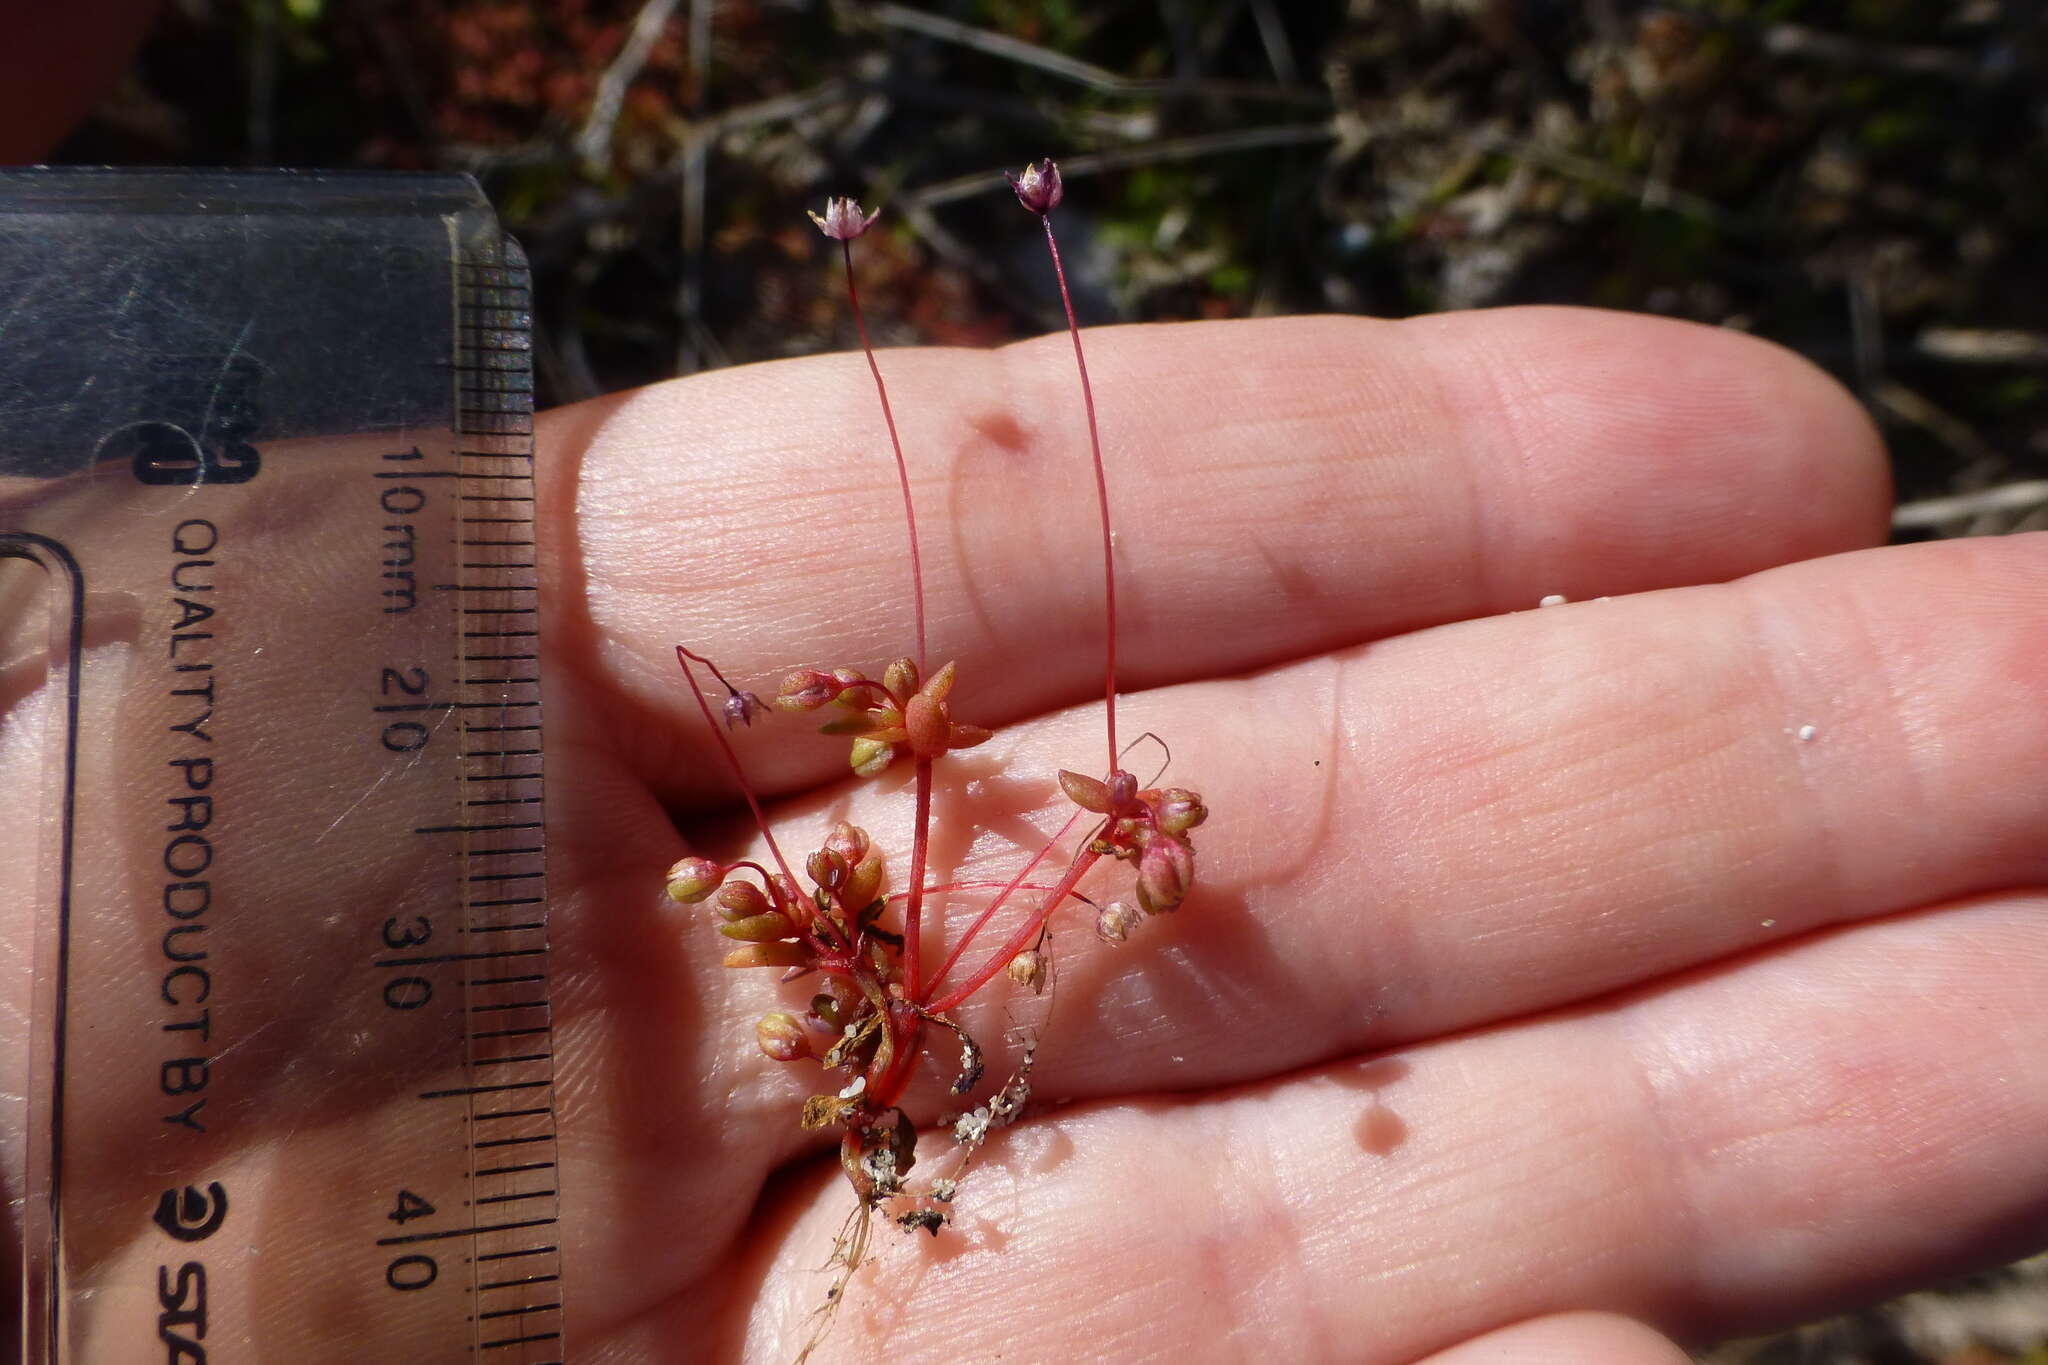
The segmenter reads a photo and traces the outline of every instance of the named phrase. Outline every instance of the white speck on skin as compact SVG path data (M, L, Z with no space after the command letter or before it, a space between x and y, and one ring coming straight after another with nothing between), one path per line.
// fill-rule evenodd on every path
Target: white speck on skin
M1568 600L1563 594L1551 594L1541 598L1538 604L1539 608L1545 608L1563 605L1567 604Z
M1761 921L1761 927L1768 929L1774 927L1777 921L1773 918L1767 919Z
M977 1144L985 1139L991 1125L991 1117L985 1105L957 1119L953 1129L956 1142Z
M1803 724L1796 730L1795 735L1800 742L1812 742L1817 736L1817 727L1812 724Z

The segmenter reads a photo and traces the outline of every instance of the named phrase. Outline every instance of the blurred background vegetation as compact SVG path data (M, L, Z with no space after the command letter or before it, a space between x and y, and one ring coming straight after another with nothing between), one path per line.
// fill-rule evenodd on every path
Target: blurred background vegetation
M1906 536L2048 525L2048 23L2041 0L1584 0L965 0L917 5L818 0L171 0L126 80L58 154L66 161L459 168L477 174L534 257L544 401L564 401L708 367L851 344L827 254L799 210L842 192L889 210L862 260L884 341L984 344L1055 325L1030 222L1011 205L998 172L1042 153L1060 157L1070 185L1062 218L1088 321L1141 320L1327 310L1391 315L1513 302L1587 303L1681 316L1751 331L1800 350L1852 385L1884 425L1896 456Z
M1535 301L1592 304L1679 316L1757 333L1805 353L1855 390L1887 431L1899 480L1901 538L2048 527L2048 17L2040 0L956 0L914 5L833 0L170 0L125 78L53 160L458 169L477 174L534 261L542 402L563 402L700 369L853 344L830 254L800 211L838 193L885 206L884 227L862 244L863 289L884 343L987 344L1057 326L1032 220L1015 208L999 173L1043 154L1060 158L1069 184L1061 221L1085 322L1325 311L1385 314ZM2039 1261L1771 1340L1722 1347L1717 1363L2048 1364L2048 1270Z

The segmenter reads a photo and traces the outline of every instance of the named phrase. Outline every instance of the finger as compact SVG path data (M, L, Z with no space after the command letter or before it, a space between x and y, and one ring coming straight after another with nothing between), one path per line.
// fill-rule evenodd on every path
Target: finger
M1432 1355L1418 1365L1689 1365L1691 1357L1672 1341L1642 1323L1615 1314L1572 1311L1512 1324Z
M1223 1083L1580 1000L1791 936L1975 892L2047 881L2048 642L2034 626L2048 613L2048 537L1907 546L1791 566L1746 581L1474 622L1248 680L1157 691L1132 700L1125 725L1170 737L1173 780L1201 790L1213 815L1195 833L1197 886L1178 914L1148 920L1121 946L1096 943L1085 906L1057 917L1055 1027L1079 1044L1046 1048L1043 1080L1050 1093L1081 1095ZM1085 759L1100 736L1087 707L1025 727L960 761L957 790L938 804L931 856L932 882L1005 878L1070 810L1046 773ZM897 792L873 784L784 808L792 845L810 849L838 817L864 825L885 850L910 847L909 817ZM960 1017L977 1036L999 1038L1013 1010L1038 1011L998 978ZM959 942L989 893L948 897L926 958ZM1131 870L1106 863L1081 888L1099 901L1130 894ZM740 1008L772 1009L775 987L760 982ZM1036 898L1022 896L995 933L1008 934ZM992 933L962 957L974 964L1004 941Z
M1737 334L1621 314L1539 308L1401 323L1329 318L1101 330L1090 341L1117 518L1122 682L1128 689L1245 668L1426 625L1529 605L1545 594L1596 595L1723 579L1783 561L1874 542L1883 534L1887 479L1870 425L1837 386L1793 356ZM594 724L650 779L700 790L716 773L673 665L672 645L685 641L752 687L795 665L876 666L913 648L910 580L896 479L861 359L845 356L730 371L552 414L543 431L549 466L551 636L571 657ZM1070 349L1055 337L995 352L901 351L883 356L917 488L934 658L965 661L960 703L988 724L1091 695L1102 686L1100 539ZM775 791L831 773L835 759L780 729L749 746L756 781Z
M819 1359L978 1359L1029 1340L1036 1356L1155 1361L1214 1357L1245 1340L1277 1359L1407 1361L1506 1324L1587 1306L1635 1317L1684 1340L1748 1332L2021 1253L2042 1243L2048 1189L2037 1137L2048 1117L2048 1074L2036 1042L2048 1020L2048 899L2009 899L1865 925L1780 949L1650 994L1210 1097L1103 1105L1046 1115L1013 1130L963 1186L948 1239L886 1242L872 1274L859 1278ZM748 1341L791 1346L825 1279L793 1268L818 1265L851 1197L835 1170L803 1182L764 1280ZM650 1324L650 1335L684 1330L697 1305L677 1304Z

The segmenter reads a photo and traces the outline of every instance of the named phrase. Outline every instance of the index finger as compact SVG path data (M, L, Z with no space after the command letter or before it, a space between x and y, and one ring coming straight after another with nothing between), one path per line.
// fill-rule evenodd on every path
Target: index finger
M1116 522L1123 687L1134 689L1259 666L1424 626L1528 605L1547 594L1600 595L1718 580L1880 540L1889 491L1880 446L1868 422L1842 389L1793 355L1739 334L1647 317L1544 307L1391 322L1329 317L1102 329L1086 333ZM554 526L546 527L555 639L588 649L574 678L605 703L576 711L627 719L607 739L657 785L716 785L669 650L683 640L751 683L801 665L873 666L912 650L910 583L896 474L864 361L840 355L719 372L552 414ZM881 352L918 502L934 661L962 660L961 715L993 724L1093 695L1101 680L1102 586L1087 439L1070 347L1055 336L995 351L907 350ZM751 738L750 771L765 792L789 791L837 771L837 754L784 732Z

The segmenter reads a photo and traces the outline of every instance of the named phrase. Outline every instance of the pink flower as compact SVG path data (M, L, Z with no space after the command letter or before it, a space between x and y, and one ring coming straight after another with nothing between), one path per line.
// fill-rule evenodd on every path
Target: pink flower
M840 686L832 675L811 669L793 671L781 683L775 703L780 709L791 711L806 711L815 710L828 704L839 694Z
M666 893L671 899L680 903L691 904L701 902L719 889L727 874L727 869L716 861L698 856L690 856L677 861L667 872L665 882Z
M808 211L808 215L824 235L835 240L848 241L862 236L879 215L880 209L863 217L860 205L851 197L828 198L825 214Z
M748 691L733 691L723 703L723 719L728 730L742 725L751 726L754 718L764 710L765 706L757 695Z
M1149 841L1140 857L1137 890L1140 905L1149 915L1174 910L1185 897L1194 879L1193 851L1184 839L1160 834Z
M1063 185L1057 165L1049 158L1027 165L1021 173L1005 173L1021 204L1030 212L1043 216L1059 205L1063 196Z

